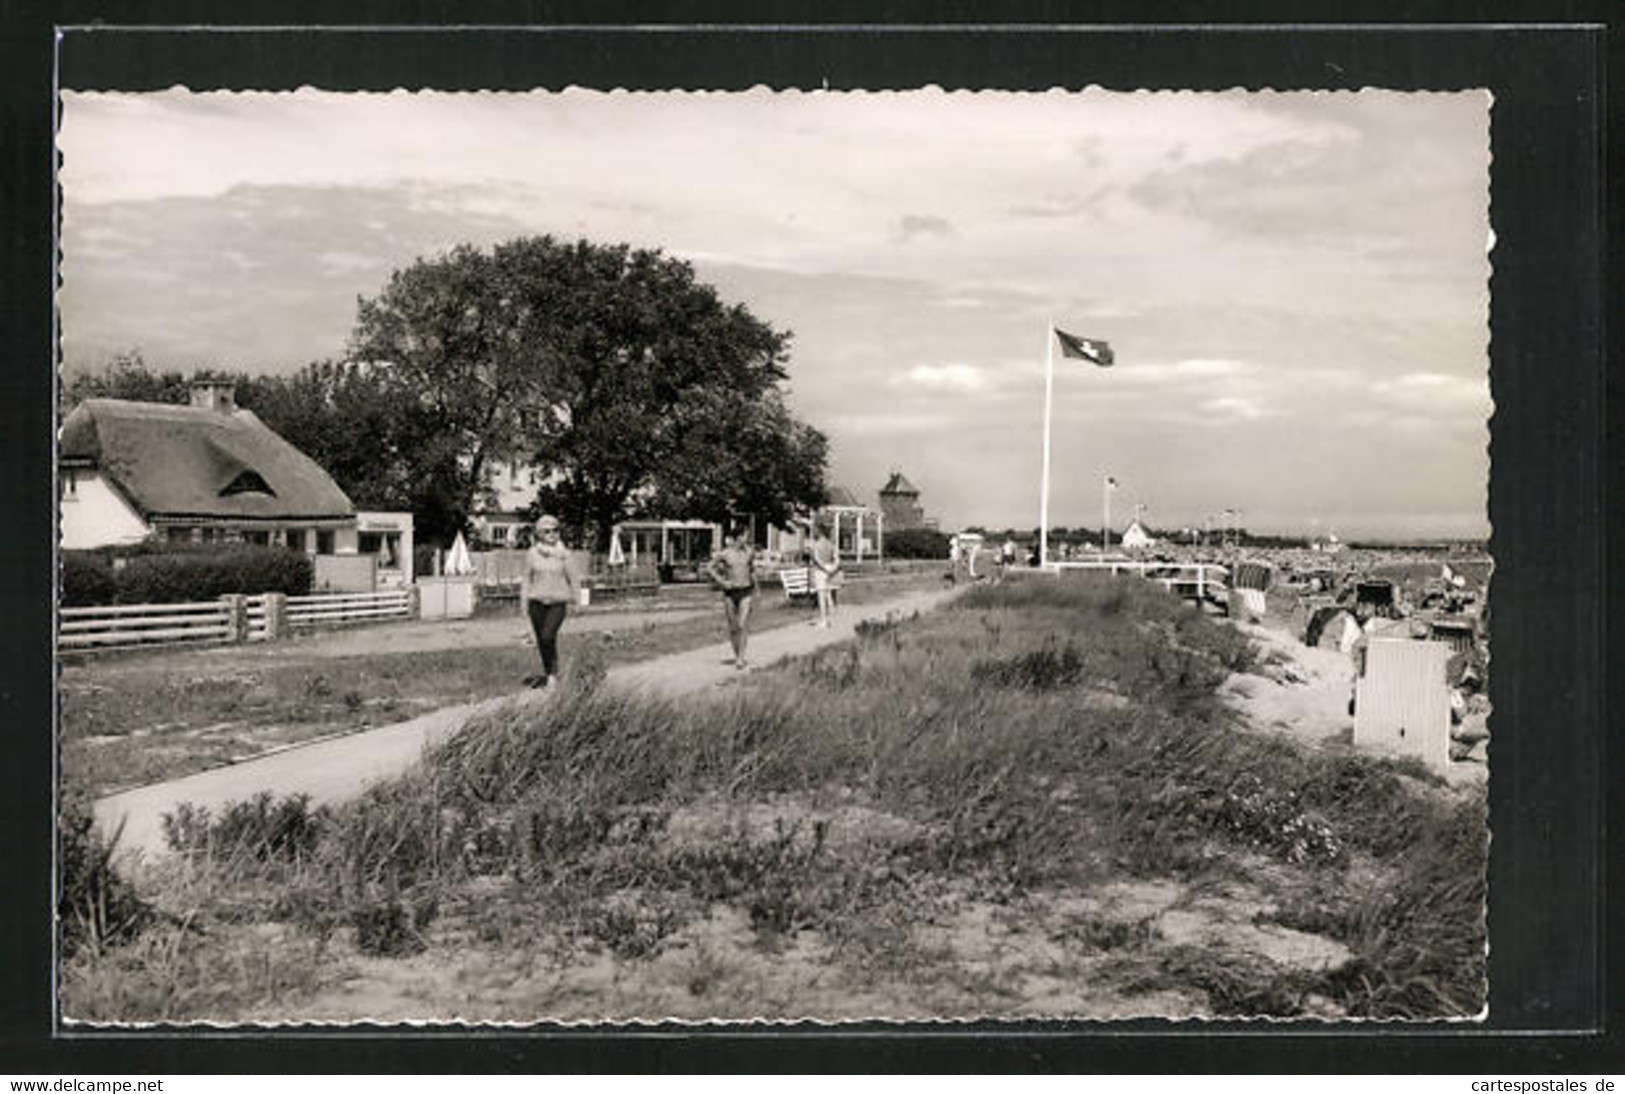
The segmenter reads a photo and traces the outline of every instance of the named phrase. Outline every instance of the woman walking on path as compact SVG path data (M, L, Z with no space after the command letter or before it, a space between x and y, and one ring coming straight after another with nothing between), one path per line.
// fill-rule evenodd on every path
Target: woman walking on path
M747 668L746 652L748 640L748 623L756 586L756 556L742 532L735 530L726 540L722 549L714 555L707 567L707 573L721 590L731 645L735 655L734 665L740 669Z
M535 544L527 551L521 583L521 602L531 624L543 669L542 675L527 677L526 682L531 687L552 688L556 684L559 668L557 636L567 614L569 605L578 601L583 580L579 565L570 549L562 543L558 519L545 514L535 524Z
M832 592L840 579L840 563L838 550L822 529L815 527L815 537L810 545L809 567L811 583L817 597L819 616L816 625L825 628L830 627L833 610Z

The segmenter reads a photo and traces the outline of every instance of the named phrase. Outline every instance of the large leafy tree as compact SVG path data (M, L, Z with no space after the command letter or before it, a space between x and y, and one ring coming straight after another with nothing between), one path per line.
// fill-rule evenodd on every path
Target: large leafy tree
M638 500L638 509L646 515L681 515L722 522L752 517L783 526L796 513L824 502L827 440L821 432L793 418L777 389L753 401L729 391L711 390L695 396L676 412L685 419L680 447L652 473L649 491Z
M239 387L238 402L327 470L361 509L403 509L416 513L418 533L428 539L446 539L460 527L458 509L446 495L450 488L438 478L434 445L435 424L392 372L355 363L323 361L311 364L289 377L258 377Z
M531 417L548 373L545 348L537 336L540 321L537 292L502 247L492 254L467 245L438 257L420 260L394 274L377 298L361 298L350 348L353 367L362 367L392 394L392 405L413 448L398 463L409 468L419 491L419 519L425 526L448 533L462 528L484 499L494 463L519 451L525 419Z
M487 253L464 247L396 274L378 301L363 301L353 348L358 356L389 364L445 424L447 446L456 450L460 490L473 504L493 459L515 457L542 472L541 504L556 512L570 528L602 546L616 521L647 508L652 499L704 506L705 513L740 512L749 504L771 515L822 496L823 439L790 420L777 399L790 339L696 279L691 265L654 251L541 236L513 240ZM771 420L786 428L800 458L796 466L752 481L719 468L733 454L751 455L751 436L727 436L729 429ZM704 462L737 488L700 491L680 484L695 477L672 470ZM795 488L781 499L772 483Z

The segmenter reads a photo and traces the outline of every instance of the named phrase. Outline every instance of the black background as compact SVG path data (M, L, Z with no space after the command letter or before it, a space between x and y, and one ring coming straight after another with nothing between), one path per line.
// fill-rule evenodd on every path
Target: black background
M1604 132L1608 5L1596 4L941 4L686 6L493 3L3 4L5 57L3 366L0 480L9 534L0 538L0 793L4 931L0 935L0 1072L62 1074L225 1071L900 1070L1282 1071L1621 1072L1620 969L1618 881L1604 867L1622 860L1605 838L1604 804L1619 805L1620 598L1612 558L1621 539L1620 378L1604 367L1605 322L1618 334L1602 213L1619 195L1604 188ZM52 1032L49 877L51 848L55 344L52 337L53 67L60 62L60 87L85 90L329 88L333 90L599 88L1005 88L1491 89L1493 227L1491 484L1493 708L1490 1019L1432 1027L1129 1023L689 1030L386 1031L358 1028L232 1036L195 1032ZM288 29L305 22L349 29Z

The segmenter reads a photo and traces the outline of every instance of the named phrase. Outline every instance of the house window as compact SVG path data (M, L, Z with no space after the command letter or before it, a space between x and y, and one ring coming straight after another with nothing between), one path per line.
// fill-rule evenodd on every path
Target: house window
M193 529L182 527L171 526L167 530L166 537L169 542L174 543L188 543L192 541L193 535Z
M318 530L316 534L316 553L320 555L330 555L334 553L334 532L330 530Z
M496 545L507 545L509 538L509 526L497 524L491 526L489 530L491 542Z
M219 495L224 497L242 493L258 493L275 496L275 492L261 475L251 469L246 469L238 474L233 480L220 490Z
M295 550L302 551L306 550L306 532L302 529L288 529L285 533L285 542L288 547Z
M60 479L60 498L64 501L77 501L77 470L65 470Z
M247 531L243 533L243 540L250 544L262 546L269 546L270 539L270 535L268 531Z

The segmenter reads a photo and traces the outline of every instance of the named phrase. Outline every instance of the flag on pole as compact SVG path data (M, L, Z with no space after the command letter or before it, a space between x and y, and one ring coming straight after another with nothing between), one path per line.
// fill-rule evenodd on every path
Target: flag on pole
M1107 476L1105 480L1105 487L1109 490L1115 490L1118 486L1118 484L1114 477Z
M1103 341L1081 337L1055 328L1055 334L1061 345L1063 356L1090 361L1100 367L1111 367L1114 362L1114 354L1109 344Z

